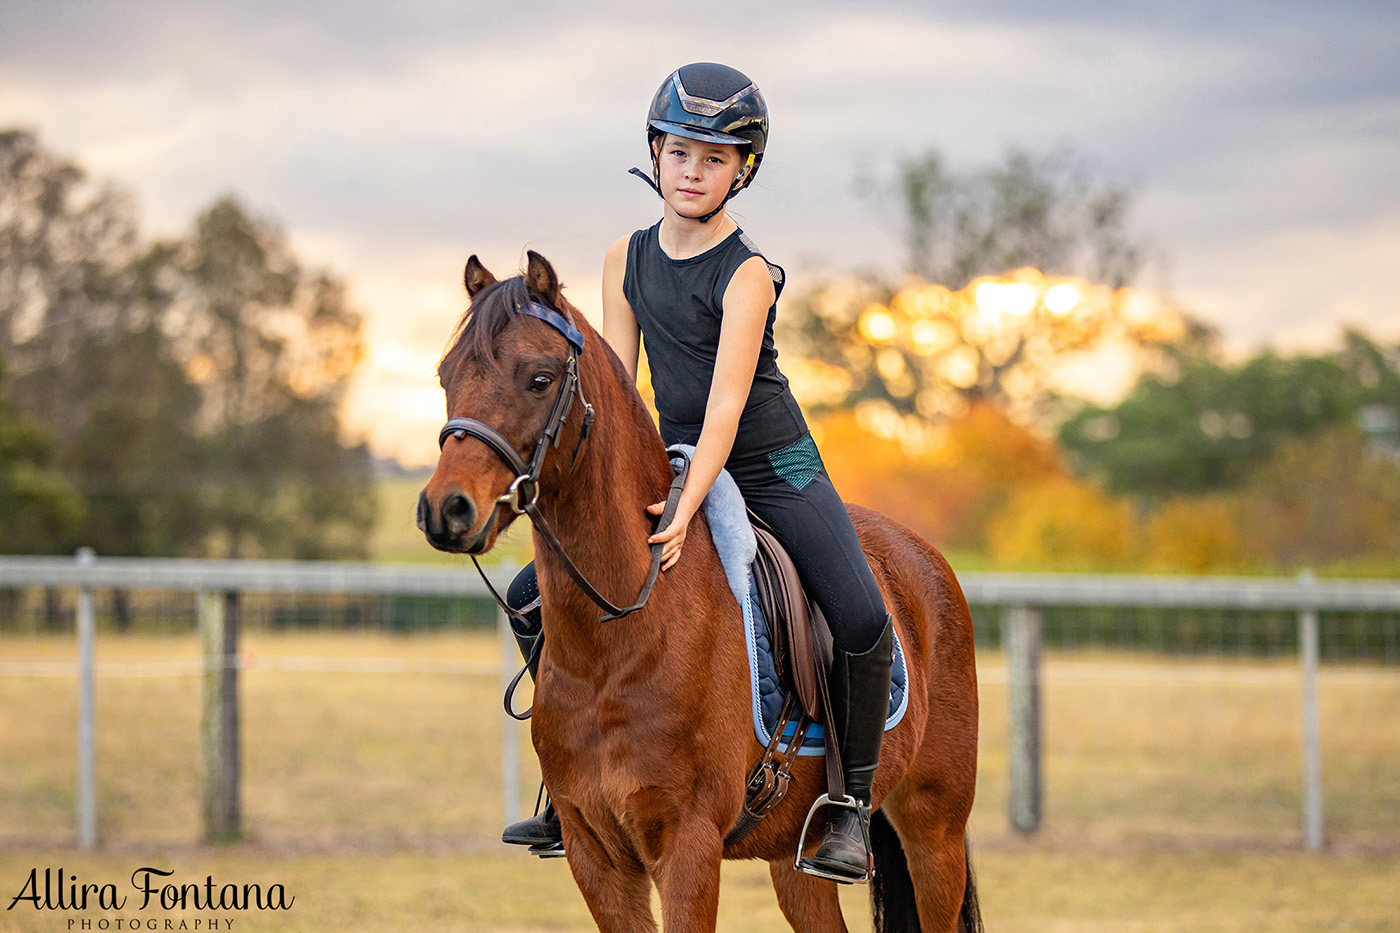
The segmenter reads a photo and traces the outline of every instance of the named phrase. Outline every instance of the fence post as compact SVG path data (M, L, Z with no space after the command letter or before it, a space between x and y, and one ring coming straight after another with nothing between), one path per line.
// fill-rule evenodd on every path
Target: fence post
M520 819L521 811L519 783L520 767L520 739L517 733L518 723L503 711L501 771L503 794L504 826ZM501 682L504 695L517 670L518 648L506 613L498 607L497 613L501 666Z
M77 628L80 678L76 816L78 843L81 849L93 849L96 843L95 752L94 675L95 606L92 586L84 584L79 587L77 607ZM79 567L89 567L95 563L95 551L89 547L81 547L76 553L76 561Z
M1302 681L1302 703L1304 768L1303 779L1303 825L1305 846L1308 851L1319 851L1323 845L1323 809L1319 713L1318 708L1317 681L1319 662L1319 622L1317 608L1309 602L1299 613L1299 632ZM1306 570L1299 575L1299 583L1305 588L1310 588L1314 582L1312 571Z
M202 645L204 676L202 729L205 769L204 838L211 842L231 841L241 833L238 692L238 637L237 594L203 591L198 594L198 619Z
M1012 829L1021 834L1032 834L1038 832L1042 817L1042 762L1040 685L1041 617L1038 609L1026 606L1009 606L1002 609L1002 638L1008 672L1010 725L1008 754L1010 770L1009 816Z

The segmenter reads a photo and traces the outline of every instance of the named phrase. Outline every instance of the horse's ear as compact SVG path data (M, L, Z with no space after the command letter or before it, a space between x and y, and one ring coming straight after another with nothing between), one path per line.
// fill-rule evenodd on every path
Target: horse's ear
M473 297L484 288L495 283L496 279L481 263L474 253L469 258L466 264L464 274L464 284L469 297Z
M527 264L526 279L529 289L555 308L559 307L560 291L558 277L549 262L541 255L532 250L527 252Z

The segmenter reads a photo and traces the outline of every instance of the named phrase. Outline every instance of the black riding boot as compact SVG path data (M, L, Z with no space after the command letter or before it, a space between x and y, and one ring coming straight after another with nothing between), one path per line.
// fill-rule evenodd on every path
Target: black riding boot
M865 880L871 868L872 855L869 843L869 826L872 782L877 768L885 723L887 719L893 655L892 617L887 614L885 627L875 645L863 654L852 654L836 649L830 682L832 706L830 728L834 728L841 750L846 793L858 802L859 808L828 807L828 826L822 842L812 857L804 860L804 867L811 867L845 881L857 882Z
M544 798L544 808L531 817L506 826L501 839L504 843L528 846L534 854L546 857L563 855L562 828L556 811L541 784L540 793ZM507 602L534 623L533 629L522 629L521 624L513 617L510 622L517 644L526 663L532 680L536 679L543 640L537 587L532 586L534 598L526 603L517 591L517 582L527 575L522 573L507 592Z
M537 855L550 855L556 847L562 855L562 828L556 811L546 795L544 809L530 818L509 825L503 832L502 841L509 844L529 846Z

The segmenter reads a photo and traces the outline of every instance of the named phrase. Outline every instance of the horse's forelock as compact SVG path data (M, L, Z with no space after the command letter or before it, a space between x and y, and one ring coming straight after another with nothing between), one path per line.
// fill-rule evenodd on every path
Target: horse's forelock
M448 348L439 362L437 369L441 386L445 390L463 364L470 362L487 365L493 369L497 367L496 340L511 321L513 309L524 305L529 299L528 289L521 275L506 280L492 283L476 294L456 325Z
M499 368L498 343L501 334L515 319L514 311L538 300L529 289L525 276L517 276L490 284L477 293L457 324L447 349L438 363L437 370L441 387L446 391L465 363L487 366L494 372ZM557 310L584 332L591 330L581 312L560 293ZM601 340L595 332L593 339Z

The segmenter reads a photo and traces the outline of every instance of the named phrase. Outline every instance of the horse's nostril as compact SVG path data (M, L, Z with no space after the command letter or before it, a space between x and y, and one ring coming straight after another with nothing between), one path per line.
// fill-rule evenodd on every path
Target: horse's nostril
M475 522L476 510L472 501L460 493L453 493L444 501L441 510L444 525L450 531L457 534L463 534L469 531Z
M430 508L426 494L426 490L420 491L420 495L417 502L416 515L416 524L420 531L427 532L430 513Z

